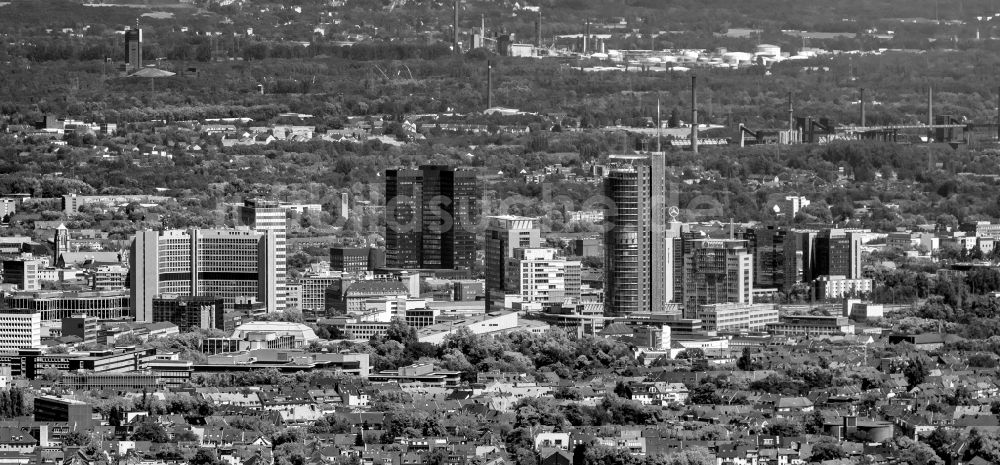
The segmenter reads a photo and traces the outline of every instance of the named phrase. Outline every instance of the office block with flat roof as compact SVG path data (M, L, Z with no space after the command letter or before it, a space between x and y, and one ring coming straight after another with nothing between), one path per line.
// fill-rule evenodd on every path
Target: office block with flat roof
M386 266L392 268L417 269L471 269L475 263L476 254L475 243L476 229L479 216L478 196L481 192L475 171L467 169L457 169L444 166L426 165L417 170L411 169L395 169L386 171Z
M274 230L256 231L241 229L190 229L192 230L138 231L132 244L130 259L131 306L136 322L152 322L152 300L156 295L171 294L182 296L213 296L225 299L227 310L235 309L236 301L242 298L250 298L263 304L266 311L272 312L277 309L278 291L276 256L276 238Z
M485 291L487 303L490 310L498 310L504 308L505 295L512 290L508 288L507 267L507 260L514 257L515 248L539 248L541 243L539 223L537 218L514 216L495 216L488 219L485 242L486 287Z

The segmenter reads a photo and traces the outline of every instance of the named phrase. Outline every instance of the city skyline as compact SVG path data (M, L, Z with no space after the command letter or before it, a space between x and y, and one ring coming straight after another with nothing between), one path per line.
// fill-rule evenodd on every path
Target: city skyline
M678 2L585 0L525 2L406 0L364 1L153 0L137 3L5 0L0 5L0 255L0 461L21 465L979 465L1000 463L1000 92L993 71L1000 68L1000 6L989 0L947 4L923 0L835 1L801 5L772 0Z

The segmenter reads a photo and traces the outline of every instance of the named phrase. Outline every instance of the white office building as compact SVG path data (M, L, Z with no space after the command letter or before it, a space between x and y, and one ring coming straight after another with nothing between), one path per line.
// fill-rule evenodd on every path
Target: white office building
M581 265L579 261L572 261L556 257L557 249L547 248L515 248L513 258L508 259L506 275L508 281L506 287L509 293L519 296L518 300L523 303L555 304L561 305L565 302L574 303L580 299Z
M269 311L284 311L286 307L286 287L287 276L286 253L286 234L287 228L286 209L279 202L256 199L246 200L240 211L240 219L243 224L258 232L273 232L275 237L275 253L276 303L273 310L269 306Z
M0 313L0 350L11 350L37 347L41 347L41 314L34 312L13 312L9 313Z

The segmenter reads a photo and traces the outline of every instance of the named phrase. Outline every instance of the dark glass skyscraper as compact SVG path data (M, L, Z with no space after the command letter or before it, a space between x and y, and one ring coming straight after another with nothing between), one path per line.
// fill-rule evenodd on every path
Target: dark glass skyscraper
M421 267L420 250L422 245L421 234L422 224L421 213L423 176L421 170L407 169L386 170L386 206L385 210L386 230L386 266L392 268L413 269Z
M475 261L475 231L479 215L477 201L479 186L475 171L431 165L425 165L418 170L408 169L386 170L386 265L392 268L471 269Z
M860 249L861 243L857 235L841 229L829 229L821 232L815 239L815 262L813 266L813 278L826 275L843 276L848 279L861 279Z
M790 240L788 228L768 227L749 229L746 234L753 255L754 267L754 288L783 288L786 284L786 240Z

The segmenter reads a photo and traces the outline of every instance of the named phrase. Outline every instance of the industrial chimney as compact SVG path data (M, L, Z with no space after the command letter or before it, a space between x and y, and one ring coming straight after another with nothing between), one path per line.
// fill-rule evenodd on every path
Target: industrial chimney
M933 92L932 87L929 87L928 92L928 100L927 104L928 118L928 142L932 142L934 137L934 131L932 127L934 123L933 114Z
M692 76L691 81L691 103L692 107L691 114L691 145L693 153L698 153L698 114L697 105L696 82L696 76Z
M492 76L492 61L488 61L487 78L487 109L493 108L493 98L492 91L493 93Z
M536 41L535 46L540 49L542 46L542 39L541 28L542 16L540 8L539 10L535 25L535 35Z
M453 49L455 53L460 53L459 44L459 33L458 29L459 25L459 0L454 0L453 8L454 8L453 15L454 13L453 22Z
M860 88L860 124L862 128L866 127L866 121L865 92L865 88Z
M791 132L795 132L794 115L794 111L792 99L792 92L788 92L787 97L788 109L787 107L788 115L788 128L790 132L790 138L791 136Z

